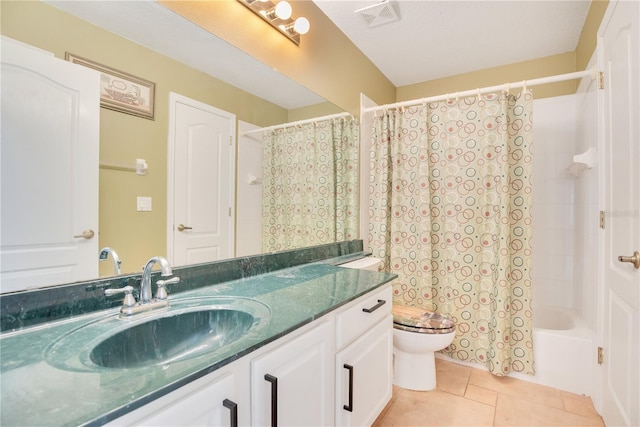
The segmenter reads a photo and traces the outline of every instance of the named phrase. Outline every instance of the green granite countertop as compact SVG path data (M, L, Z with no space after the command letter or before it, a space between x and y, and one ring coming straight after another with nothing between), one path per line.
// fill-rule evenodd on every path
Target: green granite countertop
M261 347L390 281L397 277L392 274L338 267L323 263L314 263L214 285L169 296L169 301L175 302L194 298L231 297L252 299L268 307L260 314L268 318L263 325L237 341L208 354L164 365L156 365L130 369L112 369L73 363L65 364L58 361L61 340L89 323L105 322L106 317L117 317L118 309L105 310L0 334L0 382L2 392L0 396L1 426L20 425L28 426L51 425L59 426L100 425L116 418L223 366Z

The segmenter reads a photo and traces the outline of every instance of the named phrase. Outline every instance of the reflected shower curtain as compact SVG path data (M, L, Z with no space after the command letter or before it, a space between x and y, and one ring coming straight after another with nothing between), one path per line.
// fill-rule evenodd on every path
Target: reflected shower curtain
M453 318L457 326L456 339L444 352L460 360L483 364L495 375L504 375L512 371L534 374L532 335L531 294L531 221L532 189L531 185L532 95L528 92L517 97L503 93L431 104L379 113L375 117L371 137L372 141L369 215L370 223L370 250L384 261L387 268L400 276L394 283L394 302L438 311Z
M263 220L263 250L269 252L353 239L358 236L358 162L359 130L357 122L354 118L343 118L277 129L264 136L262 216Z

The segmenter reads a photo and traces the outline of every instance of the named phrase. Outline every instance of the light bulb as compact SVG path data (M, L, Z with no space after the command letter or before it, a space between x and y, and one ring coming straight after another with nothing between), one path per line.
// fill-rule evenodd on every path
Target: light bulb
M303 17L298 17L295 21L293 28L296 32L302 35L307 33L308 32L310 28L310 24L308 20L307 19Z
M281 1L276 5L275 10L275 15L279 18L283 20L289 19L291 16L292 12L292 8L290 4L286 1Z

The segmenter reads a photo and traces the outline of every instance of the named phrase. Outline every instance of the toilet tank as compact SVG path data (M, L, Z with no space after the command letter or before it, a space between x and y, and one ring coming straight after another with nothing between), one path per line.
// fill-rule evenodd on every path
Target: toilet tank
M338 265L340 267L344 267L348 268L378 271L383 261L374 257L364 257L364 258Z

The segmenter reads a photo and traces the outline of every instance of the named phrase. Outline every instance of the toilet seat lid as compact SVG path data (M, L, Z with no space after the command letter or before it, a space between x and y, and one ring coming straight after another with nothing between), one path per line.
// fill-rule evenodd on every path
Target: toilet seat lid
M455 323L450 319L437 312L429 311L422 308L398 305L394 305L392 309L393 319L394 324L400 326L400 329L411 330L411 331L427 333L448 333L455 330Z

